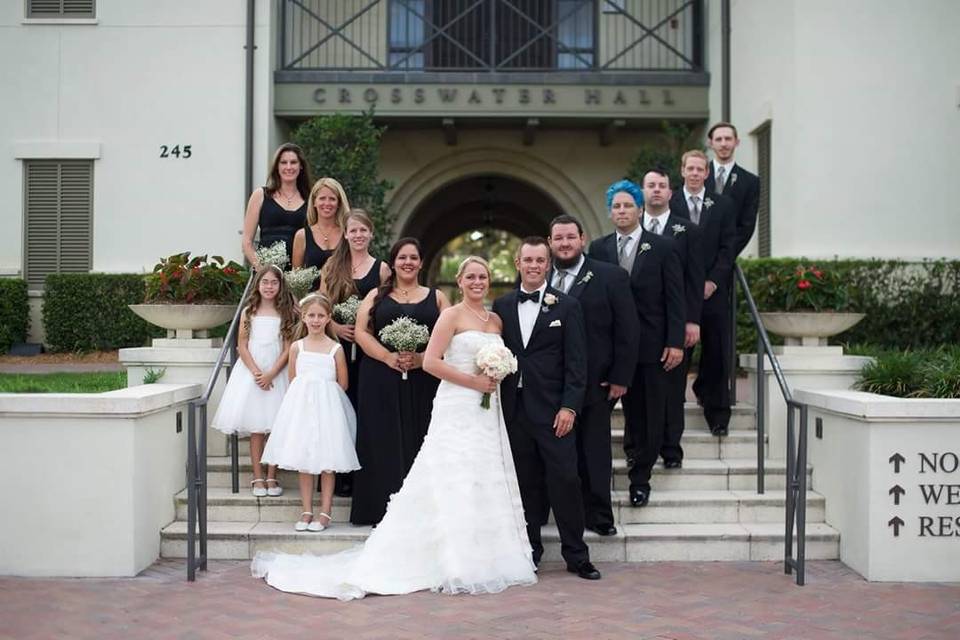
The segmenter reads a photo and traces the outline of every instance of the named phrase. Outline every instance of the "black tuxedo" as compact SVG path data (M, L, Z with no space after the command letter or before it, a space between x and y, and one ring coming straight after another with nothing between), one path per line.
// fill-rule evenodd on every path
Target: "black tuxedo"
M576 429L578 464L587 526L593 528L614 526L611 502L611 413L613 404L608 400L609 388L603 383L629 386L634 376L639 341L638 320L632 298L624 293L629 290L629 276L622 268L584 256L583 263L568 289L568 295L577 299L582 307L587 339L587 372L585 400L577 421ZM551 271L549 281L554 282L555 271Z
M732 199L705 189L702 193L700 224L700 249L705 276L696 289L697 294L703 302L699 321L701 333L701 355L698 380L694 386L698 390L705 380L711 402L717 404L721 395L726 395L730 338L728 311L728 286L733 260L733 246L735 239L735 222ZM676 369L673 392L668 411L668 424L661 450L664 460L683 460L681 441L684 425L683 405L685 401L687 376L693 352L693 348L686 350L683 364ZM670 211L689 217L689 206L682 188L674 192L670 202ZM711 280L718 288L709 300L703 301L704 280Z
M630 471L631 491L641 490L649 493L652 468L658 457L666 421L668 377L660 361L665 347L683 348L685 317L683 268L674 240L668 236L659 236L643 230L639 239L639 246L630 276L631 289L640 324L640 340L638 363L632 386L622 400L627 433L635 451L627 451L636 460ZM616 232L594 241L590 246L590 257L618 265Z
M735 213L735 224L736 228L733 258L735 260L749 242L755 230L759 205L760 187L760 180L758 176L748 171L735 163L725 181L725 186L722 195L731 199ZM714 163L710 161L708 175L705 182L707 192L716 192L716 182L714 172Z
M562 407L579 413L583 402L586 380L586 341L581 308L576 299L561 293L548 286L543 297L556 296L556 301L551 305L541 299L535 324L525 347L522 340L516 289L494 301L493 310L503 321L503 341L518 359L518 373L507 377L501 384L502 406L517 472L533 556L538 561L543 552L540 528L547 521L546 503L553 509L561 539L561 552L568 565L575 566L589 558L589 551L583 540L584 517L577 466L576 437L572 434L557 439L553 429L554 419ZM542 496L545 487L548 499Z

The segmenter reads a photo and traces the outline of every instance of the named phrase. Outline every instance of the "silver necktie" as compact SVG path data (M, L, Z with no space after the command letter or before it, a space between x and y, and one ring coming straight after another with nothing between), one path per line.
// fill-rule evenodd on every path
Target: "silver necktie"
M648 231L655 234L658 234L659 226L659 218L652 218L648 228Z
M619 247L618 250L618 259L620 266L629 271L628 265L627 264L629 256L629 251L627 248L632 237L623 234L618 240Z
M716 192L722 194L725 186L726 176L726 170L724 166L719 166L716 177Z
M557 270L555 274L555 278L554 282L553 287L563 293L567 293L564 283L567 273L565 270Z
M691 221L695 224L700 225L701 211L699 204L699 196L694 195L690 197L691 203L690 213L691 215Z

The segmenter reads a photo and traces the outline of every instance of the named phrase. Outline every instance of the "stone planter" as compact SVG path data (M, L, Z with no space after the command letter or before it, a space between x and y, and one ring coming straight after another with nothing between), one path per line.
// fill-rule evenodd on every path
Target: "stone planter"
M854 326L866 316L861 313L827 312L762 312L760 316L767 331L784 337L786 346L826 346L828 337L836 335Z
M236 308L234 305L205 304L137 304L128 306L135 314L154 325L166 329L168 333L168 338L187 339L206 337L208 330L230 321Z

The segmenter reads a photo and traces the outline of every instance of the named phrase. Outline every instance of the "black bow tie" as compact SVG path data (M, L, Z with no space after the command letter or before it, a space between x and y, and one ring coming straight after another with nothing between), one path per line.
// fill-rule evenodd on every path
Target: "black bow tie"
M523 303L527 301L531 301L535 303L539 303L540 297L540 292L539 290L529 293L524 292L523 290L518 290L518 302Z

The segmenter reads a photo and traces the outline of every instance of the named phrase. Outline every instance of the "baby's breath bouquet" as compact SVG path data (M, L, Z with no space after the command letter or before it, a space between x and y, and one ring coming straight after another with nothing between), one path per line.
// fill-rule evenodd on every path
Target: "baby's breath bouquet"
M306 295L312 288L315 281L320 275L320 270L313 266L302 268L295 268L284 274L286 282L288 286L298 300Z
M430 336L429 329L424 325L419 323L407 316L401 316L383 328L379 333L379 338L382 343L398 352L414 352L421 346L427 344ZM402 380L407 380L408 376L405 370L402 375Z
M333 306L333 319L338 323L344 325L355 325L358 311L361 302L358 296L352 294L349 298ZM351 362L356 362L356 345L354 341L351 347Z
M288 264L289 260L286 249L286 243L281 240L267 247L261 247L256 250L256 258L260 266L274 265L282 269Z
M476 356L476 364L482 373L499 382L517 371L518 363L513 353L504 345L497 343L491 343L479 349ZM481 408L490 409L490 393L484 393L481 400Z

